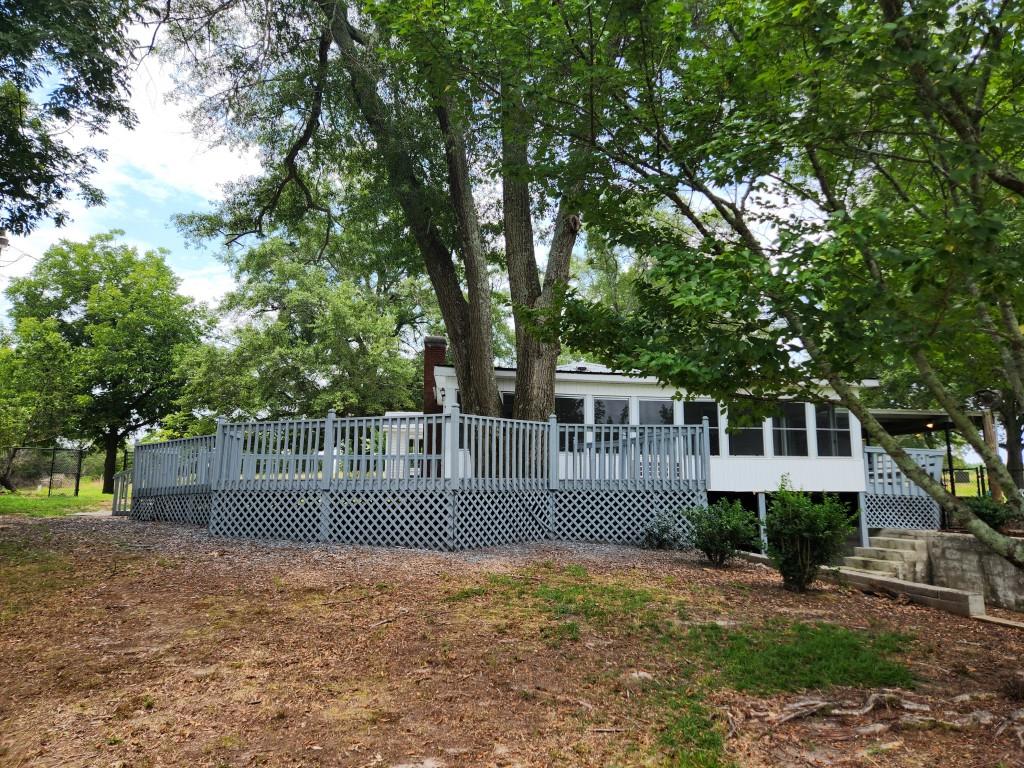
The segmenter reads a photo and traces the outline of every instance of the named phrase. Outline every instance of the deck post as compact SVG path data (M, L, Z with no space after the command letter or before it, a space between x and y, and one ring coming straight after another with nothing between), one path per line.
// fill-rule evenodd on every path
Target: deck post
M702 453L701 458L703 466L700 473L701 475L702 486L706 492L709 485L710 475L710 424L708 416L704 416L702 419L703 436L702 441Z
M757 493L757 501L759 524L759 530L761 545L761 554L767 554L767 540L766 517L766 499L764 491Z
M865 493L859 491L858 496L859 527L861 546L866 548L870 546L870 540L869 531L867 523L867 515Z
M557 503L557 492L559 485L559 432L556 414L550 414L547 423L548 461L547 527L546 535L549 539L554 538L556 529Z
M449 516L446 543L449 551L455 550L458 525L458 490L461 479L459 436L460 416L460 408L457 403L449 407L443 449L445 460L444 476L446 480L449 502Z
M330 490L335 474L336 446L335 424L336 418L336 412L332 407L327 414L324 429L324 444L323 459L319 484L319 540L325 542L329 540L330 526L330 511L331 507Z
M210 483L211 491L216 491L221 489L222 483L226 449L226 443L224 433L225 420L223 416L218 416L216 423L216 427L214 447L213 453Z

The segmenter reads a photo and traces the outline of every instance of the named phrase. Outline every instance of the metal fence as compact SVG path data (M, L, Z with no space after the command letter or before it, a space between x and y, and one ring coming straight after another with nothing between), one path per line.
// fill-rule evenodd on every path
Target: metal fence
M449 549L485 546L556 536L567 539L638 542L657 515L673 513L686 531L685 509L705 504L709 461L709 424L665 426L564 425L464 415L455 407L445 414L355 418L336 418L219 424L216 436L136 446L131 505L132 517L207 523L212 533L229 536L282 538Z
M9 489L55 495L78 496L83 472L83 462L87 454L86 450L55 447L38 447L18 446L0 450L0 484Z

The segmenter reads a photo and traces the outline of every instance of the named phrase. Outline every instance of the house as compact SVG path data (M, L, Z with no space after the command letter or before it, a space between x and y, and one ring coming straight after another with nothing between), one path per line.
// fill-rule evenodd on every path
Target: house
M680 399L652 379L627 376L590 364L563 366L556 373L554 414L541 423L461 413L455 370L445 364L445 339L429 337L424 348L424 412L362 417L336 415L267 421L218 422L216 435L137 445L132 475L131 515L139 519L185 521L205 525L216 535L446 549L452 550L546 539L639 543L657 520L669 515L686 531L689 511L724 495L739 499L764 521L767 497L786 477L794 488L839 494L859 516L863 543L875 527L936 529L941 522L937 504L901 473L887 453L866 444L858 420L834 402L779 402L777 412L759 425L730 430L727 415L709 398ZM910 432L940 426L940 413L878 412L893 431ZM914 450L910 454L938 480L942 466L942 450ZM515 370L498 367L496 374L505 409L512 411Z
M723 496L737 499L764 514L765 495L777 489L785 477L793 488L815 493L833 493L844 499L852 509L861 509L862 537L866 540L868 529L888 527L937 528L940 522L938 505L899 470L885 452L869 444L858 418L837 403L780 402L776 414L756 426L730 431L728 415L713 399L697 396L677 398L675 389L663 387L655 378L625 375L590 362L557 366L554 415L559 424L581 425L579 442L560 446L560 466L571 464L570 454L586 450L586 440L601 442L601 429L607 425L700 425L707 419L710 432L707 494L710 501ZM455 369L445 364L446 341L440 337L427 337L424 347L424 413L439 413L459 401ZM945 426L946 414L936 412L881 409L872 412L892 434L928 432ZM514 398L515 368L495 367L505 417L510 417ZM916 449L910 452L936 479L942 479L942 449Z

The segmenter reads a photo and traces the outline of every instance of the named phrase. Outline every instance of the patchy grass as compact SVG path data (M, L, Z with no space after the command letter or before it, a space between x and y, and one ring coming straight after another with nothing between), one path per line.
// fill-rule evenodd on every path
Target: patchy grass
M18 705L1 708L0 764L68 764L89 753L105 764L237 765L258 754L261 764L356 765L430 764L471 765L539 764L577 768L676 766L680 768L831 764L892 766L1016 764L1017 737L994 731L1021 706L997 681L1015 675L1024 641L1012 631L827 585L809 596L783 592L773 571L741 565L724 573L676 556L551 544L461 555L367 548L323 548L210 539L196 529L82 517L44 520L9 518L0 527L0 599L21 601L0 627L0 689ZM995 722L959 730L900 726L901 710L875 710L862 717L777 719L810 688L823 698L859 704L875 686L917 684L912 697L943 717L967 717L982 705ZM865 736L860 727L881 721L892 732ZM954 700L962 692L986 699Z
M33 605L39 597L60 588L71 568L66 558L47 548L31 545L21 541L0 540L0 625Z
M835 686L873 687L880 686L913 687L914 677L904 665L891 659L892 655L905 648L910 638L905 635L883 632L874 634L825 623L811 624L796 623L790 624L774 623L766 626L726 629L716 625L703 625L692 629L687 635L687 646L716 670L721 683L736 690L763 695L779 692L829 688Z
M617 627L625 631L639 627L654 628L671 612L684 613L682 600L665 591L594 578L582 567L575 564L560 570L549 564L542 564L516 575L490 574L488 588L476 587L467 588L453 595L453 599L460 594L478 595L482 589L505 600L528 606L557 621L582 620L597 628Z
M63 495L47 496L45 488L41 493L34 492L0 493L0 515L22 514L32 517L47 517L62 516L79 512L109 509L112 501L112 495L102 493L102 482L98 480L87 480L83 479L79 491L79 496ZM60 489L68 494L72 493L74 489Z
M734 764L725 758L724 746L724 735L720 724L713 719L711 711L703 702L703 697L698 693L683 687L663 689L653 697L653 702L661 712L662 730L659 740L659 745L674 768L725 768Z

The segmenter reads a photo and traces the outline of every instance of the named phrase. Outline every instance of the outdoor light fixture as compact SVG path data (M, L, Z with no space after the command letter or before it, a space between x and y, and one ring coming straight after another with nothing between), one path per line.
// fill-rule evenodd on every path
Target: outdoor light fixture
M929 429L933 429L935 425L933 424L935 423L926 423L925 426Z

